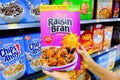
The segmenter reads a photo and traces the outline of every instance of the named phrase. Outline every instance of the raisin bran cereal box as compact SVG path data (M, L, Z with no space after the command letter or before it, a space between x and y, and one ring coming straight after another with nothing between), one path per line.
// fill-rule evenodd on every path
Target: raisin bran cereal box
M79 14L80 16L79 10L79 6L77 5L46 5L48 6L43 5L39 7L41 12L40 14L41 16L40 20L41 24L41 36L42 42L41 47L42 45L42 54L41 61L43 66L45 66L42 68L53 71L69 70L80 69L80 56L76 51L77 48L78 50L80 43L79 44L80 28L80 21Z
M104 31L104 39L103 46L103 50L106 49L110 48L111 44L112 34L113 30L113 26L105 26Z
M24 76L25 75L26 75L27 68L26 65L26 61L24 51L24 46L23 37L19 36L21 37L17 37L5 38L0 39L0 80L16 80Z
M83 30L81 31L80 42L88 52L90 54L94 53L92 51L92 47L93 43L92 45L93 41L93 30Z
M26 13L27 13L25 9L25 1L23 0L0 0L0 24L13 23L18 23L19 22L20 23L27 22L27 20L26 17L27 19Z
M40 13L39 6L42 5L46 5L47 4L48 5L49 4L49 0L24 0L26 1L26 5L27 17L27 22L33 22L40 21Z
M100 24L96 24L98 25L94 25L93 38L93 52L101 51L103 46L103 26Z
M28 69L28 74L30 74L41 70L41 64L40 60L41 52L41 45L40 41L41 41L40 37L40 33L35 33L33 34L28 34L24 35L24 40L25 46L24 44L25 48L25 52L27 61Z

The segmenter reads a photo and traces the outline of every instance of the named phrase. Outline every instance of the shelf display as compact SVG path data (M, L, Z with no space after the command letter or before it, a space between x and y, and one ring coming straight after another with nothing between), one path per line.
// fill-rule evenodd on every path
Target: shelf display
M80 55L79 54L75 52L79 47L80 43L79 45L80 28L79 8L79 6L69 5L52 5L48 6L40 6L41 14L41 25L40 23L41 29L41 36L42 40L41 44L42 48L42 63L44 67L44 64L47 64L46 68L51 71L71 70L72 70L81 68L80 67ZM49 8L49 9L46 8L50 7ZM45 15L48 14L50 15ZM75 11L74 9L75 7ZM79 64L77 64L78 62Z

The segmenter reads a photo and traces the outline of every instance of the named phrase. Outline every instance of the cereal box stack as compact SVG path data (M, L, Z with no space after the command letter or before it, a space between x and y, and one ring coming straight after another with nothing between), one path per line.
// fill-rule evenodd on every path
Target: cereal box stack
M30 74L41 70L41 64L40 60L41 52L41 45L40 40L41 42L40 37L40 33L36 33L32 34L28 34L24 35L25 48L25 52L27 61L28 69L28 74Z
M43 68L49 70L54 71L69 70L80 69L80 56L76 51L77 48L78 50L80 43L79 44L80 28L80 21L79 14L80 16L79 10L79 6L77 5L53 5L43 6L44 5L40 6L41 14L40 12L41 18L40 17L41 27L41 31L42 45L41 43L42 49L42 54L41 59L43 67L45 64L46 68L45 67Z
M93 38L93 52L101 51L103 46L103 25L99 24L95 25L94 25Z
M12 37L10 38L6 38L0 39L0 80L16 80L24 76L25 76L27 69L26 65L26 61L24 51L24 46L23 37Z

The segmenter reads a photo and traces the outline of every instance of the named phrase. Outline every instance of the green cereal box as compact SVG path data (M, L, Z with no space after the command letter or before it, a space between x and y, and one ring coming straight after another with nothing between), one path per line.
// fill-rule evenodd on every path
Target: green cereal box
M81 20L85 20L92 19L93 13L93 5L92 7L93 3L93 0L52 0L52 4L62 5L60 4L66 5L70 5L75 4L76 5L80 5L80 14L81 12L80 17Z

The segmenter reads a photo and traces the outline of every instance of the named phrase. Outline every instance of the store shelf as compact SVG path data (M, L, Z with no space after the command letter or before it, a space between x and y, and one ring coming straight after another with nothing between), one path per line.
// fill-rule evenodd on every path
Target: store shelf
M35 22L33 23L25 23L13 24L1 24L0 26L0 30L8 30L17 29L30 28L35 28L36 26L36 28L40 26L40 23L39 22Z
M88 24L99 23L97 24L101 23L105 23L108 22L106 23L110 22L108 23L112 22L116 22L120 21L120 18L114 18L112 19L99 19L87 20L83 20L82 19L81 24Z
M120 45L115 45L117 46L114 46L108 49L94 53L90 56L93 58L94 58L101 55L106 53L107 52L111 51L119 47L120 47Z
M40 23L38 22L34 22L30 23L25 23L11 24L0 24L0 30L7 30L18 29L31 28L39 28L40 27ZM120 21L120 18L115 18L117 19L99 19L87 20L83 20L79 23L82 24L89 24L100 23L104 23L108 22L108 23L112 22L116 22Z

